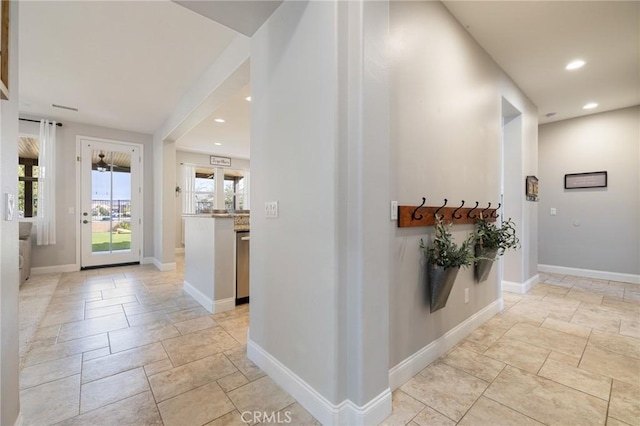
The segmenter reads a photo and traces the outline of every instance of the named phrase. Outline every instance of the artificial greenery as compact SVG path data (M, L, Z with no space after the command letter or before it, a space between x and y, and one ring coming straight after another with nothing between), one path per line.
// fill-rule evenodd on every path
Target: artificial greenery
M426 246L422 238L420 248L424 251L428 263L446 268L469 266L474 262L475 258L471 249L474 241L472 235L458 246L453 240L451 232L447 229L452 225L445 226L441 217L436 215L435 232L434 238L431 246Z
M490 250L497 250L497 256L502 256L507 249L516 249L520 248L519 240L516 235L515 223L510 218L502 222L501 226L497 227L494 223L489 222L486 218L478 218L476 224L476 228L472 236L476 244L483 248Z

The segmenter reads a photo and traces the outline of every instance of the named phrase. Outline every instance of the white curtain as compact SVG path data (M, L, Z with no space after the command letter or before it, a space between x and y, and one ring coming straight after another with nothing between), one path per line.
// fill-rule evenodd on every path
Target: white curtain
M47 120L41 120L40 125L39 151L38 166L39 170L38 181L37 212L36 224L37 238L37 245L51 245L56 244L56 222L55 205L56 171L55 167L56 163L55 159L56 153L56 122L50 122Z
M195 199L195 168L193 165L183 164L182 167L182 183L183 187L182 194L182 210L183 214L195 214L196 210Z

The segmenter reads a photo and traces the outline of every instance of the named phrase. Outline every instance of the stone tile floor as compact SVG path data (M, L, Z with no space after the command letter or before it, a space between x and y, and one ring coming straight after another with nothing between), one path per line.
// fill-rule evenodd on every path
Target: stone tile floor
M211 315L182 291L183 258L179 257L177 271L160 272L151 266L111 268L62 274L49 304L22 360L21 397L24 425L245 425L239 414L245 411L278 412L293 425L318 425L314 418L245 357L249 311L247 304L229 312ZM505 310L480 327L452 350L393 392L393 412L383 425L605 425L640 425L640 285L541 274L542 282L526 295L504 294Z

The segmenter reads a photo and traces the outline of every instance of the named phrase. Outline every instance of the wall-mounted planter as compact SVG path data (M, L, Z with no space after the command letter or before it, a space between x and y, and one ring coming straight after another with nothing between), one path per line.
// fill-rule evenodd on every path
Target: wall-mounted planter
M477 259L474 265L474 275L477 282L481 282L486 281L488 277L496 257L498 249L490 249L476 245L475 248L475 255Z
M437 265L428 264L427 265L427 272L428 286L430 298L430 312L432 313L445 307L456 278L460 268L458 267L445 268Z

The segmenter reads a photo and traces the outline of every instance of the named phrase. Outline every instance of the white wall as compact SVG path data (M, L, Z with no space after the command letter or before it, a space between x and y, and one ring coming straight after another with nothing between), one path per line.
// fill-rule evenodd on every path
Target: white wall
M86 136L142 144L144 148L144 157L143 161L144 171L143 181L144 195L143 199L144 217L144 230L143 257L151 256L153 252L153 189L154 185L153 174L154 165L152 139L151 135L65 121L62 127L58 127L56 132L57 146L56 158L57 166L56 208L57 230L57 244L48 246L37 246L34 239L32 257L32 267L69 267L76 264L76 252L77 222L80 217L80 212L69 213L69 208L76 209L77 186L76 176L77 136ZM39 124L30 122L20 121L20 134L39 135ZM40 118L24 116L26 118Z
M539 264L626 274L640 275L640 107L636 106L543 125L539 127L540 179L540 237ZM604 188L576 189L564 189L564 174L581 172L608 171L608 186ZM557 216L550 216L550 207L557 210Z
M522 152L522 163L508 179L516 179L524 187L524 174L536 174L537 110L529 100L454 18L440 2L390 2L391 66L391 158L392 182L391 197L403 205L419 205L423 196L427 198L427 205L440 206L446 197L451 205L460 206L461 199L472 206L478 201L484 206L490 201L495 206L500 199L502 124L502 96L522 113L522 146L516 148ZM446 308L431 314L425 292L424 262L419 247L421 237L428 239L434 228L395 228L394 223L391 227L390 344L390 367L394 367L501 297L496 265L488 280L478 284L474 282L472 268L460 270ZM521 280L527 280L538 272L529 265L537 263L535 202L527 205L522 192L514 202L522 213L523 222L519 224L523 249L518 253L523 269ZM456 225L453 229L454 238L460 243L472 230L472 225ZM464 304L464 288L470 289L470 303Z
M181 151L179 149L176 153L176 186L183 186L181 181L182 177L180 166L184 163L207 168L215 168L210 163L210 154ZM175 243L177 249L185 248L182 242L182 196L176 196L175 221L176 232ZM245 159L231 158L231 167L225 168L219 168L222 172L226 169L233 170L237 170L250 171L250 161ZM220 198L224 199L224 190L222 186L220 191L217 191L216 198Z
M19 281L18 266L18 229L17 216L11 221L4 220L5 205L4 194L9 193L15 195L17 211L17 160L18 114L18 16L19 2L11 2L10 11L10 36L9 80L10 100L0 101L0 211L2 215L0 219L0 425L15 425L19 412L19 389L18 382L19 372L18 349L19 345L18 308Z

